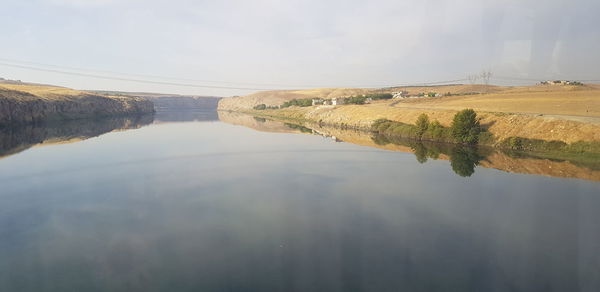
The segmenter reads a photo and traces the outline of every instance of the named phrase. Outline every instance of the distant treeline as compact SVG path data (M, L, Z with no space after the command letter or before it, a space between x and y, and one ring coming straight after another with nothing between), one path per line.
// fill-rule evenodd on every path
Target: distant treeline
M260 104L253 107L254 110L261 110L272 109L287 108L293 106L304 107L308 107L313 105L313 99L317 105L326 104L331 104L331 99L315 98L304 98L302 99L294 99L285 102L279 106L268 106L265 104ZM381 100L392 99L394 95L387 93L381 93L377 94L373 94L359 95L343 98L337 98L339 104L364 104L370 100Z
M387 93L379 93L381 94L376 94L358 95L350 97L344 99L345 103L350 104L364 104L369 100L383 100L392 99L394 95Z
M254 110L260 110L273 109L277 109L280 107L276 106L268 106L264 104L260 104L253 107Z
M289 101L283 103L280 107L283 108L291 107L292 106L307 107L312 105L312 99L310 98L307 98L303 99L293 99Z

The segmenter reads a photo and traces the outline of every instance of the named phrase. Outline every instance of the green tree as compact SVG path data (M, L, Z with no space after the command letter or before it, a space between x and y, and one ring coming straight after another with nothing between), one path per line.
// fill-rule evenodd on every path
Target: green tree
M253 109L258 110L264 110L268 107L264 104L260 104L253 107L255 108Z
M417 135L419 139L420 139L427 130L430 124L428 116L425 114L420 114L416 122L417 131Z
M455 141L459 143L473 144L477 144L478 140L479 134L481 130L480 122L474 110L472 109L466 109L457 113L454 117L451 128L451 134Z

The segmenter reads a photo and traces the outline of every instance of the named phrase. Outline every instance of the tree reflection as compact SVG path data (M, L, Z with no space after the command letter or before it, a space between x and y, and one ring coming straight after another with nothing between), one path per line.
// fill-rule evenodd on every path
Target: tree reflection
M417 161L422 164L431 159L437 160L442 155L446 155L450 161L452 169L456 174L462 177L469 177L474 174L475 168L485 157L482 150L472 146L453 144L428 142L397 138L383 136L382 134L371 137L376 144L381 145L392 144L410 147L415 155Z
M484 157L478 153L477 148L461 145L457 145L451 150L450 155L450 160L451 166L454 172L459 175L463 177L470 177L475 172L475 168Z

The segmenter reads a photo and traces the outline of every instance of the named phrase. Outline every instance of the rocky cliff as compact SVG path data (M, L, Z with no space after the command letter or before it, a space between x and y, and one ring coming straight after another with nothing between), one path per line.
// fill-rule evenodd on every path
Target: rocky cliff
M61 120L134 114L149 113L154 112L154 107L152 102L142 98L130 97L108 96L58 87L40 85L20 84L0 84L0 125L33 123L42 121Z

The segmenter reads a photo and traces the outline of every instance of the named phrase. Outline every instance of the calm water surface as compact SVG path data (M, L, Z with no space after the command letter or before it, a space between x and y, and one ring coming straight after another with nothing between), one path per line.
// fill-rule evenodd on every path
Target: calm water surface
M203 117L187 123L171 116L153 124L146 120L78 123L41 129L35 128L5 133L0 171L0 291L409 291L600 291L600 182L520 174L479 167L469 178L457 175L444 159L420 164L414 155L345 143L314 135L261 132ZM73 143L47 143L31 146L56 135ZM121 127L130 130L108 132Z

